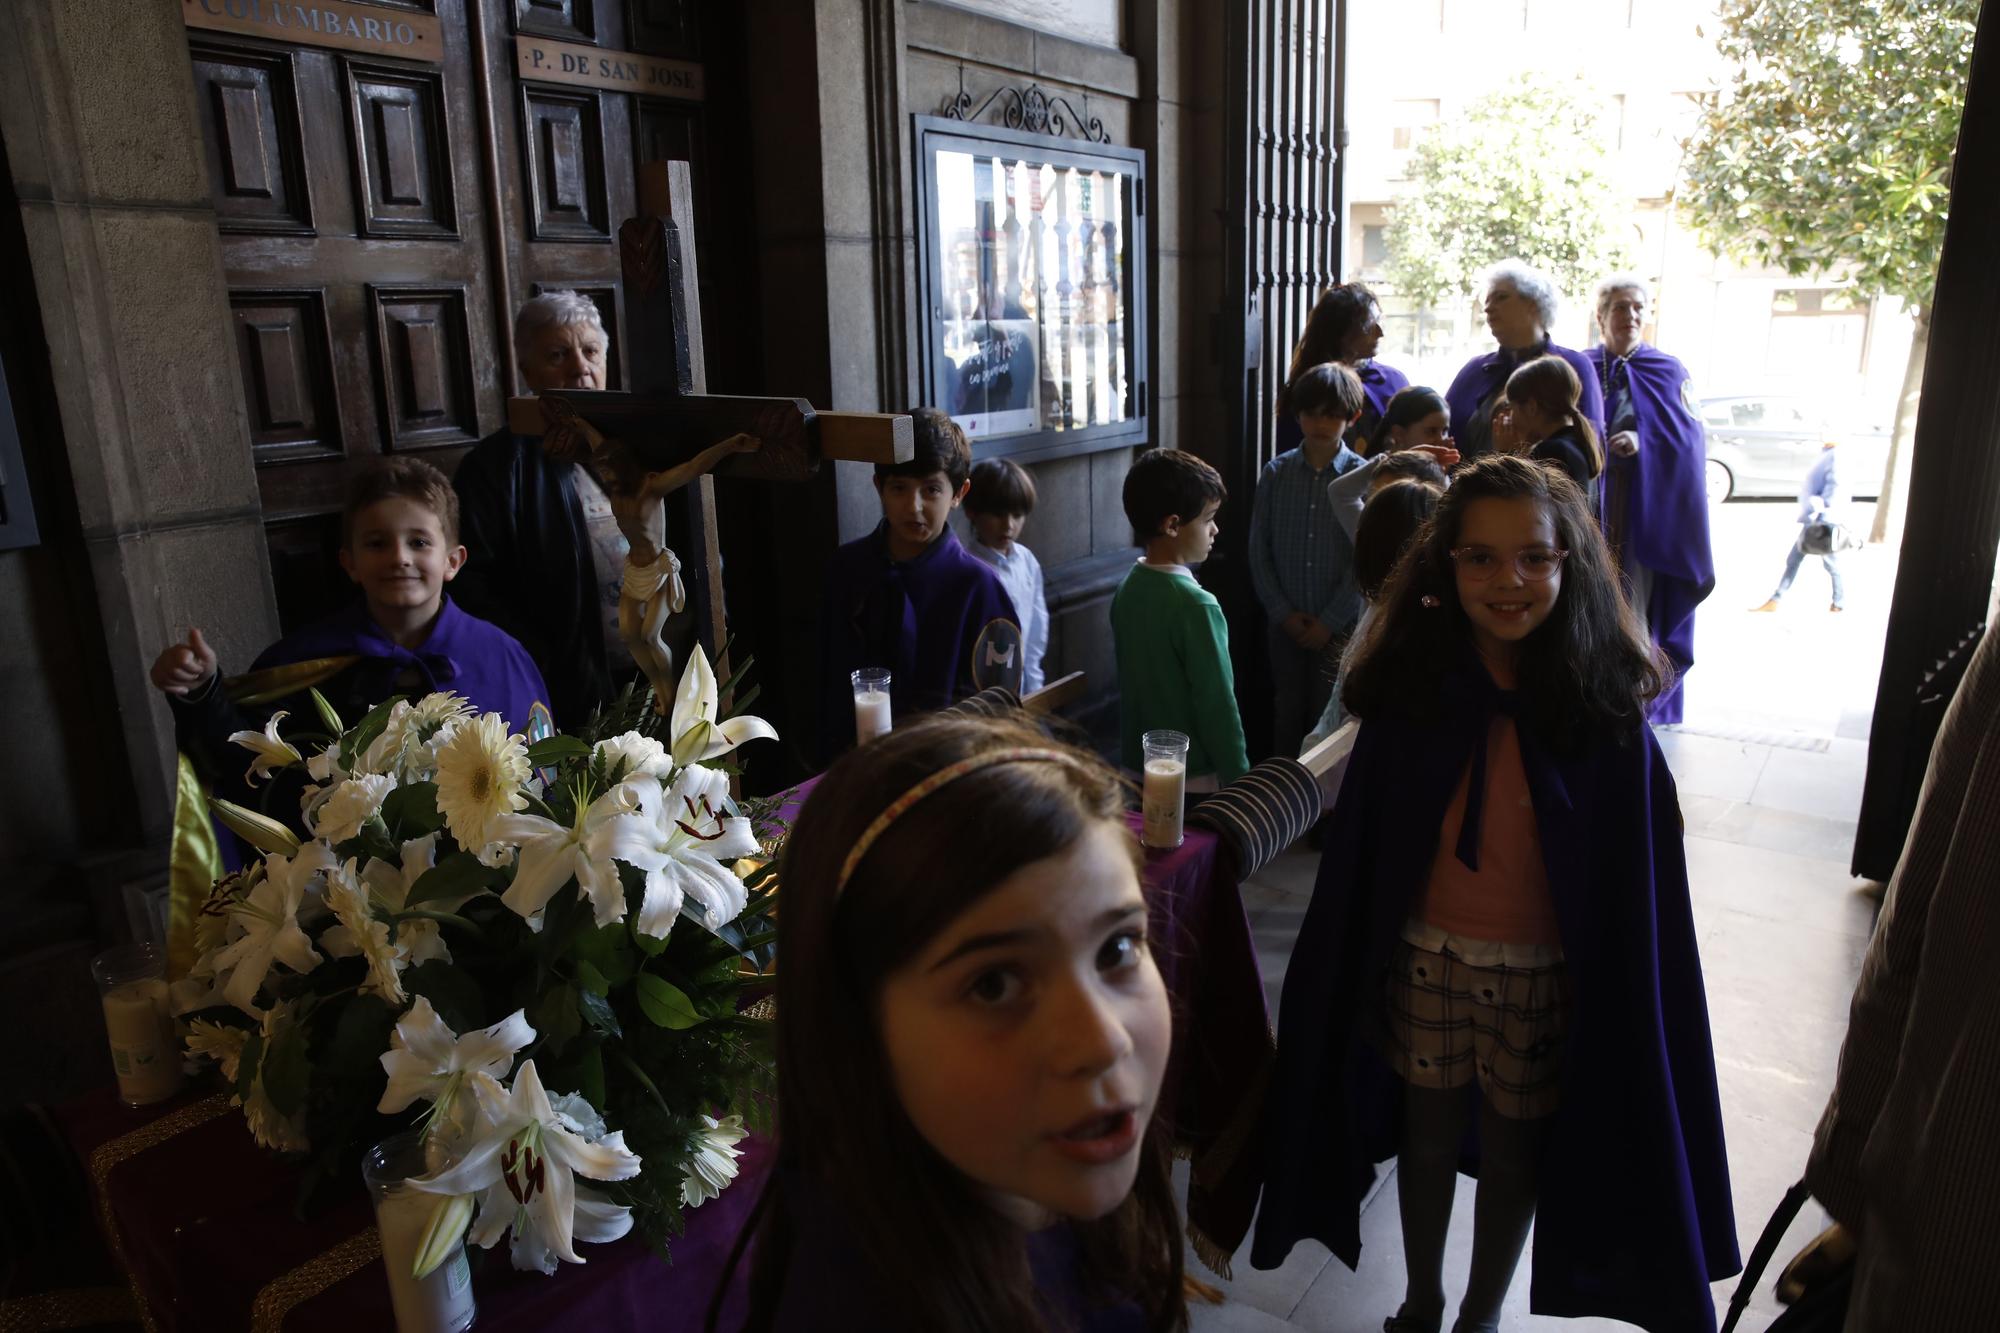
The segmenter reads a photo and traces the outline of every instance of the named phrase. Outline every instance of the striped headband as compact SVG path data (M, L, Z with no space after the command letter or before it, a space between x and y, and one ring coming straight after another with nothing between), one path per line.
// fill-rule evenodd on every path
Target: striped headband
M1051 748L1008 747L982 752L957 761L924 778L893 801L868 825L843 861L834 889L834 897L838 900L859 864L876 842L899 817L925 798L960 778L987 767L1008 762L1054 762L1082 769L1083 765L1074 755Z

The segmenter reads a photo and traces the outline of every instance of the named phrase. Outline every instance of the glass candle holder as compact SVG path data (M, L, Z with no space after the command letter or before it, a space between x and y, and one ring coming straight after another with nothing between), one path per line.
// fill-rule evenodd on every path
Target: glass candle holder
M100 992L110 1049L121 1098L130 1106L138 1107L160 1102L177 1094L183 1082L182 1066L174 1031L163 953L154 945L142 942L108 949L92 959L91 970Z
M405 1181L428 1172L422 1132L412 1131L383 1140L363 1156L362 1170L374 1207L398 1333L460 1333L474 1322L477 1313L468 1264L462 1242L435 1269L421 1279L414 1276L414 1264L434 1211L448 1196L411 1188Z
M892 677L888 668L864 668L851 673L854 701L857 743L863 743L890 730L892 725L890 689Z
M1184 803L1189 736L1178 731L1154 730L1143 734L1142 843L1145 847L1167 849L1179 847L1184 839Z

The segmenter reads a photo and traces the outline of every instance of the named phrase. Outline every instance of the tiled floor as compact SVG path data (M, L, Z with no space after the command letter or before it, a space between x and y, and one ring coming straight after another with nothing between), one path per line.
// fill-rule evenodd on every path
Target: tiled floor
M1660 735L1677 780L1687 824L1687 855L1709 1003L1741 1247L1746 1253L1786 1188L1801 1174L1815 1124L1831 1085L1851 991L1873 922L1874 902L1846 872L1866 754L1865 736L1893 562L1879 548L1858 553L1847 567L1850 612L1832 618L1815 587L1775 616L1750 614L1784 555L1789 509L1731 505L1718 514L1716 547L1725 578L1701 624L1702 664L1689 679L1689 723ZM1222 1305L1196 1307L1192 1323L1202 1333L1308 1330L1324 1333L1375 1333L1400 1299L1403 1282L1392 1163L1362 1215L1362 1265L1352 1273L1312 1242L1298 1246L1281 1269L1258 1273L1240 1252ZM1284 856L1247 885L1245 894L1274 1016L1291 947L1311 893L1317 858L1301 850ZM1592 1330L1630 1327L1609 1320L1562 1320L1529 1315L1526 1257L1506 1307L1508 1330ZM1455 1297L1469 1261L1472 1181L1461 1178L1446 1268L1446 1290ZM1824 1222L1817 1209L1809 1206L1778 1251L1787 1256ZM1766 1279L1745 1326L1762 1328L1777 1312ZM1769 571L1753 559L1728 560L1732 552L1763 553L1775 547ZM1733 1280L1716 1286L1718 1310L1735 1290Z

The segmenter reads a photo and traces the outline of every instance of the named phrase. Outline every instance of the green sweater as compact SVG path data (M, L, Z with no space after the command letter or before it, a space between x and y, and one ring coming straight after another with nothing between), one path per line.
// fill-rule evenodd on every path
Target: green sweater
M1150 729L1174 729L1189 735L1188 775L1193 778L1212 773L1225 785L1248 770L1245 740L1234 693L1226 623L1217 601L1188 574L1138 564L1128 571L1110 604L1118 669L1123 763L1132 770L1142 769L1142 735Z

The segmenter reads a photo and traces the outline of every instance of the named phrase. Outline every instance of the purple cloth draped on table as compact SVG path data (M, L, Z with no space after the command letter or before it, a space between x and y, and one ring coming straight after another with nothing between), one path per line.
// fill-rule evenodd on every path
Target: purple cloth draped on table
M229 1333L250 1328L252 1304L267 1284L303 1266L374 1225L357 1168L352 1187L333 1204L301 1220L294 1215L298 1169L254 1145L239 1110L231 1109L124 1160L107 1173L102 1201L119 1233L130 1273L163 1333ZM553 1276L513 1271L505 1239L488 1252L472 1251L480 1333L535 1333L558 1328L645 1328L663 1333L697 1333L730 1250L760 1191L771 1152L767 1141L746 1139L740 1175L718 1198L686 1213L686 1232L669 1243L669 1262L660 1262L635 1234L608 1245L580 1245L585 1265L563 1264ZM286 1333L345 1333L393 1328L386 1275L378 1258L294 1306L282 1322ZM59 1116L76 1152L88 1164L97 1148L154 1120L202 1100L193 1095L141 1111L126 1110L108 1089L63 1109ZM723 1328L740 1324L747 1271L738 1271Z
M1398 369L1376 359L1348 366L1361 382L1366 402L1362 416L1344 437L1349 446L1364 454L1368 451L1366 442L1373 434L1394 394L1409 384L1408 377ZM1300 446L1304 438L1294 415L1286 415L1277 420L1275 455Z
M1715 580L1705 485L1705 432L1692 399L1688 371L1678 359L1644 343L1622 365L1600 345L1588 354L1608 402L1616 396L1615 376L1628 378L1640 450L1632 459L1612 458L1608 467L1603 510L1607 535L1622 559L1653 571L1645 613L1653 640L1672 661L1678 674L1672 688L1654 702L1649 716L1656 723L1679 723L1683 716L1682 680L1694 661L1694 623L1697 606L1712 592Z
M1482 408L1499 395L1512 371L1522 364L1543 355L1557 355L1569 363L1580 381L1580 411L1591 423L1601 442L1604 432L1604 401L1595 368L1585 354L1560 346L1545 338L1541 345L1517 353L1502 349L1470 359L1461 369L1446 392L1452 430L1468 460L1491 450L1489 425L1485 434L1478 434L1471 425Z

